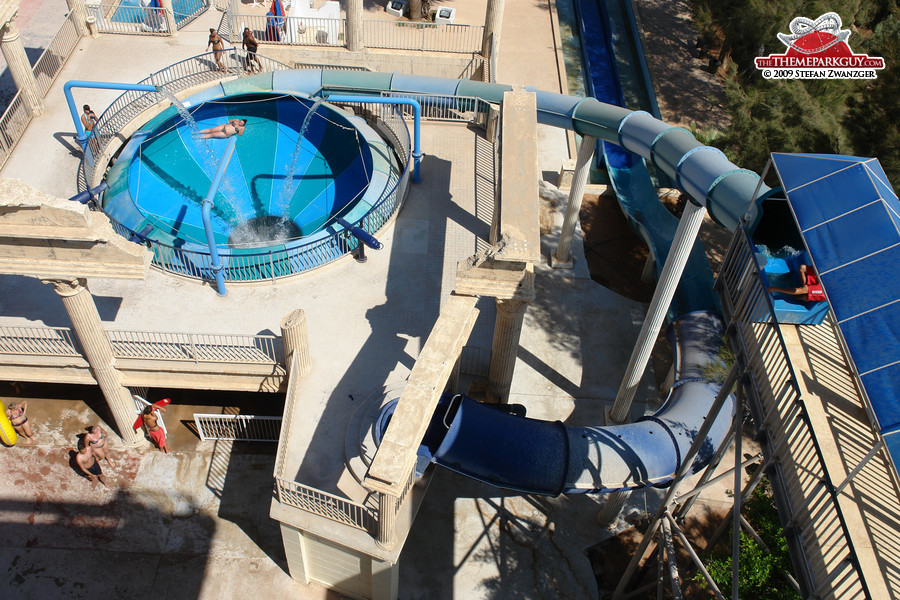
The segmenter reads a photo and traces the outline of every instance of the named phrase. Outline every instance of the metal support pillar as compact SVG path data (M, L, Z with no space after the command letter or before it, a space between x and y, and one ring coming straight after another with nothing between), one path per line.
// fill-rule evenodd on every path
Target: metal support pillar
M657 532L661 522L670 505L677 496L678 491L684 479L687 475L696 457L706 440L710 430L717 416L723 407L732 387L738 379L739 363L735 362L725 379L720 390L695 436L691 446L685 455L656 513L636 550L612 596L613 600L621 600L624 596L624 591L637 569L650 543Z
M617 424L625 421L638 386L642 377L661 326L664 320L703 220L706 211L704 207L688 202L685 207L649 308L622 382L614 405L610 413L611 420Z
M580 210L594 152L598 138L586 134L582 139L578 154L571 188L569 194L563 223L556 251L550 262L556 268L572 268L573 263L571 249L575 228L579 218Z

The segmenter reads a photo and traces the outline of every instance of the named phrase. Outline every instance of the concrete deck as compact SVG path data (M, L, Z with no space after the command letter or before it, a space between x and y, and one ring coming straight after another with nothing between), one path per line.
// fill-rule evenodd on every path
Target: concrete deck
M276 523L268 519L273 457L263 449L243 448L231 454L218 447L198 443L189 428L191 409L183 406L169 422L174 453L166 456L145 447L136 452L115 451L114 492L81 479L67 463L77 433L90 423L103 421L102 401L90 403L33 398L28 406L40 443L35 447L20 446L1 452L0 506L7 571L0 584L0 596L76 598L96 594L137 597L221 598L265 589L273 597L324 598L325 590L296 584L287 576ZM230 286L228 296L220 299L208 285L152 272L144 283L90 279L88 283L108 328L223 333L277 333L281 317L299 307L306 311L314 370L303 383L308 410L306 426L294 428L301 452L291 455L291 467L308 483L352 496L359 492L341 476L345 425L362 399L407 375L453 283L456 261L474 253L487 235L485 170L490 151L466 126L428 125L425 129L422 183L412 188L407 204L393 225L379 235L386 247L362 266L349 259L315 273L276 285ZM609 533L594 522L602 497L548 498L516 497L439 471L401 557L400 589L404 598L597 597L596 583L584 551ZM525 404L531 416L578 424L599 423L614 394L642 318L643 309L588 280L582 261L578 269L567 273L538 268L536 301L528 310L510 401ZM59 198L73 195L78 157L70 116L62 100L61 83L73 79L136 82L151 72L204 50L209 27L216 27L222 14L212 9L171 38L112 36L82 40L47 99L47 112L32 123L0 176L19 178ZM549 2L507 6L499 65L501 81L560 90ZM68 326L68 319L52 288L29 278L0 276L0 324ZM569 154L565 133L547 128L540 133L539 169L550 175ZM484 301L470 344L489 347L493 318L492 302ZM75 101L104 108L118 93L83 89ZM657 401L652 374L647 373L642 400ZM554 243L552 234L542 240L545 256ZM648 406L639 401L634 410L642 413Z

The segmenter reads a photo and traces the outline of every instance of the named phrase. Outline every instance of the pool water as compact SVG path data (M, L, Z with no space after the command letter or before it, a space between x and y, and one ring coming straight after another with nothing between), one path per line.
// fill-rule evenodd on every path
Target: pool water
M235 150L213 202L212 215L215 244L245 247L261 247L317 233L351 210L364 195L372 179L373 155L369 142L374 142L343 114L323 104L317 107L301 140L300 130L314 102L307 98L253 94L226 98L189 108L200 129L214 127L233 119L247 119L246 131L237 140ZM106 177L110 188L104 196L104 209L115 220L148 239L181 248L207 245L201 209L228 141L224 139L200 140L172 107L151 121L133 136Z

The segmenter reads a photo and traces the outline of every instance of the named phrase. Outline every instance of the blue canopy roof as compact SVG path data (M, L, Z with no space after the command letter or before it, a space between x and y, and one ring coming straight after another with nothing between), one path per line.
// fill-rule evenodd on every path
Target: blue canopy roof
M832 155L772 153L772 158L783 187L850 354L889 448L900 440L900 276L900 202L877 159ZM898 440L889 439L891 432L897 432Z

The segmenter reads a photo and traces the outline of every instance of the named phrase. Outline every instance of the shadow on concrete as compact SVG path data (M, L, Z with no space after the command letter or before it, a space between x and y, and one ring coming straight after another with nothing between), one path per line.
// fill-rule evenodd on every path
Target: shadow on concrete
M64 132L57 132L52 135L60 144L62 146L68 150L70 155L80 159L83 155L83 150L78 144L76 134ZM71 138L75 143L70 142L67 138Z
M59 296L54 290L52 285L45 284L37 278L18 275L0 275L0 310L6 317L19 317L32 321L40 322L49 327L71 327L71 322ZM122 297L95 296L94 301L102 321L111 322L115 320L122 303ZM27 303L21 300L27 298Z
M205 535L183 535L180 543L158 533L173 526L174 517L162 512L146 501L146 491L142 491L140 500L121 488L109 500L94 503L59 500L59 492L52 501L41 492L32 500L0 499L0 513L5 517L0 533L0 560L7 565L7 572L0 580L0 598L67 598L74 597L141 598L162 597L195 598L200 595L207 564L210 537L214 527L212 519L201 514L185 519L182 526ZM85 484L89 497L102 496L100 484Z
M365 316L372 332L333 390L322 413L298 471L292 474L296 480L330 493L338 493L338 481L344 471L344 452L336 451L335 438L344 439L350 415L355 413L360 400L370 397L388 384L399 366L411 371L416 359L407 352L408 340L418 338L424 344L439 315L445 247L448 225L451 220L470 231L477 231L478 223L454 202L450 192L449 180L452 166L448 161L426 155L420 166L422 183L412 184L407 200L394 225L393 243L379 252L390 252L385 288L386 302L367 310ZM450 215L450 220L438 216Z
M572 559L571 543L579 543L570 533L582 527L557 520L567 514L596 515L596 502L588 496L549 497L526 496L480 483L438 467L417 518L430 524L428 528L412 528L401 555L400 586L405 600L449 600L462 597L475 597L494 600L513 598L549 599L591 597L590 566L586 556L580 570L583 576L576 581L562 576L572 565L561 567ZM586 549L592 542L583 542Z
M16 84L8 67L4 65L3 69L0 73L0 115L7 109L18 91ZM44 48L25 47L24 49L30 65L34 65L44 52Z
M269 510L274 494L273 476L277 444L264 442L236 442L220 440L215 442L206 485L220 500L218 516L235 524L276 564L287 574L288 570L284 554L279 523L269 517Z

